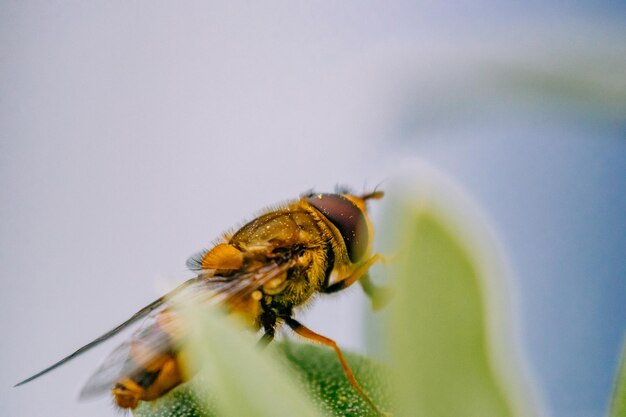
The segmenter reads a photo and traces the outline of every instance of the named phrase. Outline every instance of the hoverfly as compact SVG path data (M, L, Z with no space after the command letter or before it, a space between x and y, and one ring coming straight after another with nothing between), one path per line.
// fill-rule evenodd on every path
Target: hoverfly
M318 293L333 293L344 289L359 281L376 306L383 289L373 285L368 276L370 266L381 259L380 255L372 253L373 228L366 207L367 200L383 198L383 192L375 191L361 195L354 195L344 190L326 194L307 193L296 200L266 211L233 233L225 234L222 242L189 258L186 265L198 275L141 309L126 321L54 364L17 384L21 385L40 377L113 336L128 326L149 315L154 319L112 352L83 388L81 398L110 390L117 405L125 409L134 409L142 401L150 401L159 398L187 379L177 355L180 345L180 332L172 331L173 321L168 299L183 290L209 292L211 302L219 303L229 312L244 317L253 330L262 331L261 344L272 342L279 326L283 323L301 337L326 345L334 349L349 382L374 410L379 411L359 385L336 343L304 326L294 318L294 309L308 302Z

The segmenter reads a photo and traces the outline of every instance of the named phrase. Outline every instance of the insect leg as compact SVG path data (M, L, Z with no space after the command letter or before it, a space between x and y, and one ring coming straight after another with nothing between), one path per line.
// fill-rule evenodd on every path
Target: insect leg
M257 342L257 346L261 347L259 348L264 348L271 343L274 339L274 335L273 333L265 332Z
M285 323L297 334L305 338L322 344L332 348L335 352L340 362L346 376L351 385L372 408L379 416L385 416L362 389L351 370L340 349L334 340L321 335L314 332L303 325L296 320L290 317L284 317Z
M327 293L331 293L339 291L344 289L348 287L365 275L370 267L375 263L383 259L382 255L378 254L375 254L361 264L354 270L352 274L347 277L340 280L327 287L322 289L322 292Z
M273 341L275 334L275 330L277 319L276 313L272 310L268 308L268 306L263 303L262 304L265 310L261 315L259 319L264 330L264 333L261 337L257 343L257 345L263 348Z

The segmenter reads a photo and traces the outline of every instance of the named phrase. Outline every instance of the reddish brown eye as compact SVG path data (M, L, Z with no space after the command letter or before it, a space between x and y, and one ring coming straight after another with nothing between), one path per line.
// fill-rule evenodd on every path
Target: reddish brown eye
M346 245L347 251L351 262L357 262L364 256L368 245L369 234L366 220L363 212L356 205L346 198L337 194L317 194L308 198L308 202L325 216L339 231Z

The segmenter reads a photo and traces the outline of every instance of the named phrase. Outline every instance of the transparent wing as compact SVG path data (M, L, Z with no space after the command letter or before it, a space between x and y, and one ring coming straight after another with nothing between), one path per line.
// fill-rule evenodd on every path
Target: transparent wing
M81 390L80 395L80 399L86 399L100 394L111 389L112 384L121 377L119 376L124 374L124 365L130 356L131 341L126 341L111 352L107 358L89 379Z
M116 381L125 376L132 377L138 372L144 371L145 367L167 354L174 348L175 341L156 322L152 322L147 327L141 328L135 333L130 340L124 342L111 352L100 366L87 381L80 393L80 399L86 399L110 391Z
M212 293L211 302L226 303L230 305L235 305L239 302L244 300L254 292L275 278L279 277L289 269L295 265L295 259L282 262L271 262L252 270L237 274L226 280L215 280L213 277L206 280L207 287Z
M193 283L197 282L198 278L194 278L185 282L174 290L164 296L159 298L146 306L137 312L127 320L94 340L78 349L74 352L39 372L17 383L14 387L17 387L40 377L55 369L85 352L97 346L135 323L166 303L166 299L181 291Z
M147 325L143 327L133 334L132 338L117 347L87 381L80 394L81 399L92 397L109 391L117 381L124 377L131 377L145 371L146 364L150 364L170 354L178 348L182 342L180 332L166 331L159 319L165 310L174 315L169 309L172 302L171 298L166 302L161 304L158 309L154 310ZM283 262L281 263L272 263L227 277L214 276L208 277L199 277L184 288L184 295L183 302L190 297L201 302L207 302L221 304L228 304L231 308L247 298L256 290L287 271L295 262Z

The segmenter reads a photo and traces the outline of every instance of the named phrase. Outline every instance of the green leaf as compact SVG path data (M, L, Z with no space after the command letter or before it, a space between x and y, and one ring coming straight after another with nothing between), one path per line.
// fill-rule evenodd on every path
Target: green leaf
M626 342L622 352L622 355L615 384L611 406L610 417L626 417Z
M298 370L297 377L317 404L324 410L326 415L341 417L377 417L370 407L348 382L333 350L318 345L284 342L280 346L288 361ZM390 391L388 369L370 358L344 351L344 355L361 386L379 408L386 411L390 409Z
M292 368L298 385L302 386L312 400L327 416L368 417L375 415L371 409L349 384L334 352L322 346L285 341L278 343L278 351ZM212 404L214 397L203 385L202 376L177 388L163 398L153 402L143 402L133 414L138 417L210 417L217 416L216 408ZM383 366L372 360L350 352L344 353L362 387L379 406L389 408L389 391L387 371ZM272 381L266 381L271 386Z
M512 324L506 308L508 297L502 286L505 276L499 276L503 269L497 267L496 250L487 251L485 246L487 231L476 224L463 204L450 210L449 201L444 204L433 204L422 202L418 205L405 202L399 228L402 234L400 254L394 272L397 290L389 325L396 404L398 415L450 417L501 417L527 415L537 415L521 385L522 377L511 364L516 361L509 331Z

